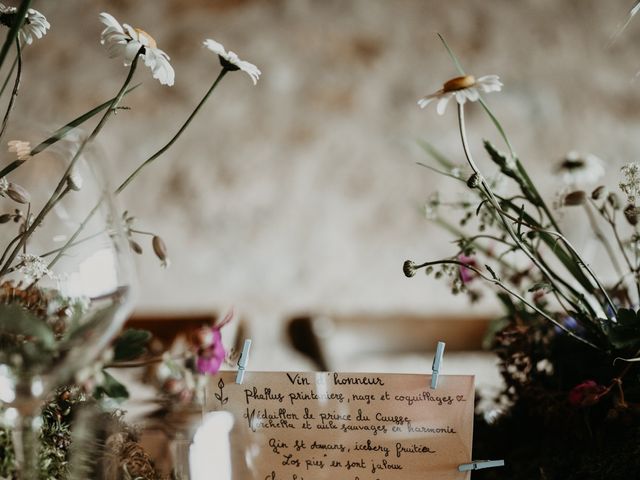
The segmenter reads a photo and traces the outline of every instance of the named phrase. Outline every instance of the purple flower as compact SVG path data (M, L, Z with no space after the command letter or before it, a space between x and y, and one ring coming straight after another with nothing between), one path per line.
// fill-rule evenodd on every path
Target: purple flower
M576 386L569 392L568 400L571 405L577 407L585 407L595 405L607 391L606 387L603 386L592 380L588 380Z
M208 374L212 375L218 372L226 356L226 352L222 342L221 331L217 328L213 328L213 341L208 347L199 349L197 354L196 363L196 370L201 374Z
M459 266L459 272L460 280L465 284L467 284L475 279L477 275L474 271L470 269L463 266ZM467 256L463 255L458 255L458 261L465 265L472 267L476 267L477 263L474 257Z

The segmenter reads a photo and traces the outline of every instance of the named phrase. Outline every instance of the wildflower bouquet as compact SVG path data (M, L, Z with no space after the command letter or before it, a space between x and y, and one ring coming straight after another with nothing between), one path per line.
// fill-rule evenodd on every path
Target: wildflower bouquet
M454 294L464 293L475 303L489 286L505 308L505 317L495 321L487 342L497 354L504 385L492 409L477 414L474 458L505 457L507 471L483 472L478 478L558 479L625 478L640 471L640 371L637 367L640 357L640 207L640 165L634 162L622 168L620 185L610 189L603 185L585 188L605 173L601 159L572 153L557 165L555 173L563 177L568 185L552 206L544 199L513 148L501 123L482 95L501 91L503 84L495 74L477 78L464 72L457 58L443 41L460 74L417 103L424 108L435 102L441 116L450 102L455 105L464 165L456 165L427 143L421 144L436 164L423 165L449 178L467 191L465 199L452 201L435 193L426 204L426 215L454 235L456 248L449 258L418 263L407 259L403 273L412 278L419 270L449 282ZM583 214L606 261L604 275L595 270L564 233L559 215L564 211L573 215ZM476 161L476 146L469 142L464 112L469 108L482 108L507 148L505 153L488 140L483 141L484 162ZM444 205L461 210L459 224L441 213Z
M96 18L96 47L102 43L109 57L119 60L125 68L121 85L113 96L35 142L22 136L6 141L7 132L20 132L20 125L29 125L29 119L15 118L14 108L21 95L21 78L29 72L22 55L23 48L39 48L51 26L44 14L31 8L32 0L21 0L16 8L0 4L0 22L7 34L0 47L0 74L6 76L0 94L5 106L0 126L0 140L8 144L8 159L0 164L0 459L0 478L65 478L68 473L67 457L69 397L83 404L87 399L124 398L127 391L106 370L124 366L144 353L149 334L138 331L126 331L116 340L109 357L103 351L117 335L131 308L134 286L129 252L142 253L139 238L150 237L151 248L165 267L169 262L167 249L160 236L137 228L134 217L127 211L121 214L110 200L123 192L138 176L175 144L229 72L244 71L255 86L262 72L213 39L205 39L201 46L220 63L199 101L172 135L147 158L129 163L137 166L125 175L116 189L108 189L94 173L96 139L112 120L126 120L124 101L140 86L134 82L144 65L154 79L169 88L179 83L167 53L159 48L154 38L144 30L122 23L106 12ZM193 358L199 372L210 373L218 368L224 355L218 328L205 338ZM56 421L43 421L39 409L48 397ZM36 463L35 436L38 425L44 425L40 442L46 447ZM78 385L60 387L74 380ZM7 427L19 434L12 437Z

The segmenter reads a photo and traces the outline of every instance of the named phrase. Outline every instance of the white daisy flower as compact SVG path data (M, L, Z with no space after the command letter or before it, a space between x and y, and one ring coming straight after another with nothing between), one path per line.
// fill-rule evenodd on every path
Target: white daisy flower
M45 35L50 27L50 25L45 16L36 10L28 8L25 20L19 32L20 39L25 43L30 45L33 42L34 38L40 39ZM11 27L16 19L17 7L7 7L0 3L0 23L6 26Z
M15 152L17 159L23 161L28 160L31 156L31 145L29 142L18 140L12 140L8 142L8 152Z
M560 163L556 167L556 172L562 174L562 181L568 185L587 185L596 183L605 173L604 163L601 159L594 155L590 154L583 155L575 151L570 151Z
M101 44L105 45L111 58L123 57L125 66L131 65L138 51L144 48L140 56L144 59L144 63L152 72L153 78L157 79L161 84L170 86L174 85L175 73L169 62L170 58L165 52L158 48L155 39L142 29L134 28L127 24L121 24L110 14L104 12L100 14L100 21L106 26L101 35Z
M237 54L231 51L226 51L223 45L211 39L207 39L202 43L205 47L219 56L220 62L223 67L231 71L241 70L249 75L255 85L261 74L261 71L254 65L238 58Z
M437 100L437 112L442 116L450 99L455 98L458 103L462 105L468 100L472 102L479 100L481 93L500 92L503 85L497 75L489 75L483 76L477 79L471 75L467 75L454 78L446 82L441 89L433 93L422 98L418 102L419 108L424 108L432 102Z

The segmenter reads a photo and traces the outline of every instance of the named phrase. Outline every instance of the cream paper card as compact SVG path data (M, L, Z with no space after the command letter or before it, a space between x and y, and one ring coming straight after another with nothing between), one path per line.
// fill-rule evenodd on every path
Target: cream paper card
M471 462L474 401L474 376L440 375L437 390L430 389L430 375L317 372L246 372L243 385L235 384L236 372L222 372L210 379L207 390L207 411L228 411L233 417L230 443L233 480L422 480L426 479L455 480L469 479L470 473L457 471L458 465ZM216 479L216 466L212 463L210 479Z

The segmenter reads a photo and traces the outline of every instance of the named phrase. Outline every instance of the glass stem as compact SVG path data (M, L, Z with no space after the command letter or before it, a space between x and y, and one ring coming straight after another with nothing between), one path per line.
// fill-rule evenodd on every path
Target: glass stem
M18 472L18 480L30 480L38 478L37 470L38 460L38 438L37 433L34 428L34 415L21 413L18 419L16 427L13 431L13 435L12 439Z

